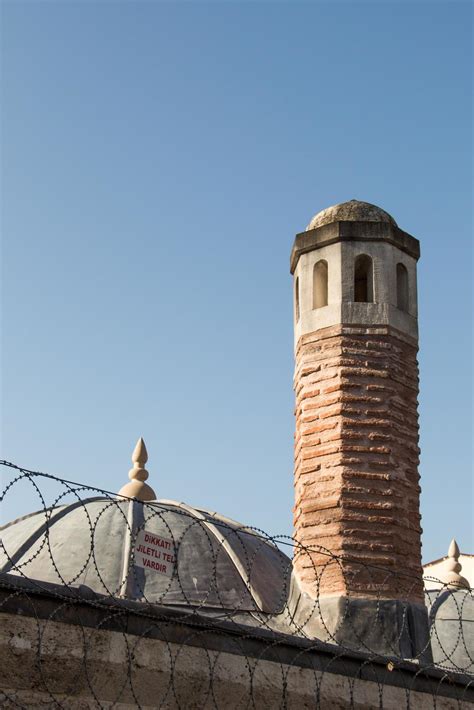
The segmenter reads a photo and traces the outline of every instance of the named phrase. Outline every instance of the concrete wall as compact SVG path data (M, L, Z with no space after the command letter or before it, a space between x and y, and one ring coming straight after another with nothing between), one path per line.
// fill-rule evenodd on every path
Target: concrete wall
M415 674L406 679L396 668L392 671L365 663L359 665L359 673L364 679L331 671L336 659L328 659L326 672L311 667L311 651L300 652L291 664L266 660L261 652L242 654L243 639L228 637L228 646L233 652L220 652L206 647L206 630L187 629L187 643L170 642L165 639L147 638L145 618L143 636L103 630L3 613L0 629L0 700L2 708L52 708L57 706L74 709L102 708L185 708L191 710L254 708L261 710L285 707L291 709L318 708L370 710L408 707L426 710L433 708L449 710L468 708L468 704L443 695L444 685L437 680L424 692L410 689L416 683ZM201 647L192 645L199 636ZM386 677L393 678L394 685L387 683ZM166 638L166 623L162 632Z

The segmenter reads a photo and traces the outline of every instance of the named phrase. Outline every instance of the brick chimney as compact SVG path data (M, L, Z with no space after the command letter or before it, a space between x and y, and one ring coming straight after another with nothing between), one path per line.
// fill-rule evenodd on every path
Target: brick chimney
M301 589L313 598L326 596L423 602L419 503L418 390L417 261L420 253L418 240L401 230L390 215L374 205L354 200L318 212L304 233L297 234L291 256L291 272L294 276L294 320L296 365L294 383L296 402L294 529L296 539L301 546L295 553L294 567Z

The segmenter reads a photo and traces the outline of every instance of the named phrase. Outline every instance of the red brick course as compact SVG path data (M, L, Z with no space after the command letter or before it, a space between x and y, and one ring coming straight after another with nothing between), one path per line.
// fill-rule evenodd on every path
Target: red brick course
M295 569L306 590L312 595L346 595L423 601L419 505L418 386L417 343L389 326L349 326L339 325L302 336L297 345L294 386L296 398L295 469L295 496L294 523L296 540L308 551L295 554Z

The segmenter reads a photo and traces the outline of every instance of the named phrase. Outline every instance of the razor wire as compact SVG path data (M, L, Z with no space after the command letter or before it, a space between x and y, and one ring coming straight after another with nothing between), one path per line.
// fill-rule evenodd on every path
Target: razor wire
M37 510L0 527L0 605L3 637L0 661L0 702L4 708L131 708L245 708L338 707L358 708L373 707L466 707L474 698L474 602L472 590L448 585L435 577L425 578L425 605L413 604L411 592L420 579L333 553L322 546L305 546L287 535L269 535L253 526L242 526L214 513L171 501L142 502L2 461L0 465L11 477L0 497L3 506L27 483L38 498ZM373 591L369 601L349 592L334 601L321 593L326 575L336 575L351 583L358 574ZM310 571L313 589L300 588L294 571L295 561ZM396 575L401 592L398 601L385 599L385 581ZM342 677L344 690L336 687Z

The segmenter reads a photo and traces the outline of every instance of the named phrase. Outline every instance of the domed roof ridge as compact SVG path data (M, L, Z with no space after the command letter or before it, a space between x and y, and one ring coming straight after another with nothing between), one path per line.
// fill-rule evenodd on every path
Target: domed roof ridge
M60 523L62 519L75 510L84 507L84 504L93 502L107 500L100 496L84 499L80 499L54 506L43 508L26 514L10 521L0 527L0 532L7 531L17 526L25 525L28 526L26 535L22 538L16 539L16 545L12 547L8 555L0 560L0 573L4 573L17 566L17 562L37 543L39 539L47 533L55 524Z
M393 226L397 226L396 222L390 214L376 205L368 202L353 199L346 202L339 203L328 207L322 210L315 215L307 226L306 231L314 229L330 223L342 221L364 221L389 223Z

